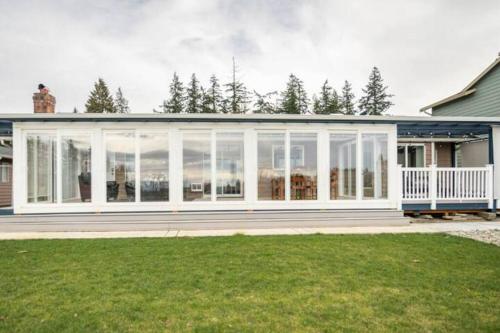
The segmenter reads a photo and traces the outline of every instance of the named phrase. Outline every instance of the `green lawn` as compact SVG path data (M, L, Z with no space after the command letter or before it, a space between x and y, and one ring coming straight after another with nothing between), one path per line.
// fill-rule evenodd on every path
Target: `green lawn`
M303 236L248 237L244 236L208 238L84 240L0 241L0 332L80 332L112 331L121 332L164 331L300 332L337 331L460 331L467 332L500 331L500 247L445 235L408 235L340 236L313 235Z

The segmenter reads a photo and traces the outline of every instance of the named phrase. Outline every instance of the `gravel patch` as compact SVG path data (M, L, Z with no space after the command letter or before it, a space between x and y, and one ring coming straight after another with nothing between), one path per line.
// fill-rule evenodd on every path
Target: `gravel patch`
M462 237L470 238L475 240L500 246L500 228L495 230L485 230L479 231L481 230L467 231L458 231L448 232L449 234Z

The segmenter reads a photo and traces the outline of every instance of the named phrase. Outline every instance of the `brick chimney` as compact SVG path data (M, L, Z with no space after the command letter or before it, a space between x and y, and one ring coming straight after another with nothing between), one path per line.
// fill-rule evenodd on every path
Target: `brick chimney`
M56 101L55 97L50 94L48 88L42 84L38 85L39 92L35 92L33 95L34 113L55 113L55 105Z

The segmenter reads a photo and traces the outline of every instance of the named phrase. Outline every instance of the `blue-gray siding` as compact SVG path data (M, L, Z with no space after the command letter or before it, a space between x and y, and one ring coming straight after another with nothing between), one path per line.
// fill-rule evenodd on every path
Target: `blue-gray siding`
M477 90L472 94L462 98L440 106L433 108L433 116L440 116L500 116L500 65L498 65L493 69L477 83L474 87Z

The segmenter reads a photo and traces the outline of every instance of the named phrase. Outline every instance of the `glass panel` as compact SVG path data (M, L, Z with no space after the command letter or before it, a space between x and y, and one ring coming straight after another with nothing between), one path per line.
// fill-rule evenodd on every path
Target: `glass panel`
M168 178L169 164L168 133L156 133L154 134L142 134L140 137L140 161L141 201L145 202L150 201L169 201L169 176Z
M362 134L363 150L363 197L368 199L373 198L378 199L387 198L387 134Z
M56 143L57 139L55 135L51 134L42 134L38 135L28 135L27 140L27 182L28 196L27 201L30 203L56 203L56 191L57 187L56 182L57 177L56 174Z
M290 178L291 200L317 200L317 137L316 133L292 133L290 136Z
M240 200L244 198L244 176L243 171L244 155L244 140L243 133L216 133L216 155L217 165L216 169L217 177L217 200Z
M408 167L424 167L424 146L408 146Z
M343 199L356 199L356 148L357 134L330 134L330 197L332 200Z
M258 136L258 200L285 200L285 135L281 133L260 133Z
M61 136L61 143L62 167L62 203L91 202L91 140L90 135L76 135L74 136Z
M207 201L211 200L211 133L183 133L183 195L184 201Z
M406 147L404 146L398 146L397 151L397 163L403 167L406 167Z
M120 202L135 201L135 132L124 132L122 133L107 133L106 138L106 172L107 202Z

